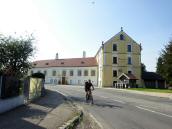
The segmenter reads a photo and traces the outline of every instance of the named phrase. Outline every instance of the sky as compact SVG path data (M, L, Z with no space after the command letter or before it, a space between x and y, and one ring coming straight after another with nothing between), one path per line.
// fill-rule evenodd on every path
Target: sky
M168 42L172 36L172 1L170 0L96 0L0 0L0 34L9 35L20 35L33 34L36 40L34 44L37 48L35 56L32 60L53 59L58 51L59 58L75 58L82 57L84 51L86 51L86 57L94 57L100 46L102 41L106 42L106 41L119 32L122 26L123 30L138 43L141 43L143 48L142 53L142 62L145 64L148 71L156 71L156 63L161 51Z

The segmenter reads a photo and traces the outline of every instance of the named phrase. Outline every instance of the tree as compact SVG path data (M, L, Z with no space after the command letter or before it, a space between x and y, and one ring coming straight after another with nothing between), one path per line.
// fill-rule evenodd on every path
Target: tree
M35 48L33 47L33 43L34 39L32 35L28 35L24 37L19 37L19 38L8 36L6 36L0 35L0 71L5 74L10 74L19 78L20 78L27 74L29 68L31 67L31 62L30 64L29 59L33 56Z
M161 74L167 81L167 84L168 82L171 86L172 84L172 40L169 41L169 42L162 51L157 61L157 73Z
M146 68L145 64L143 63L141 63L141 71L142 73L147 71Z

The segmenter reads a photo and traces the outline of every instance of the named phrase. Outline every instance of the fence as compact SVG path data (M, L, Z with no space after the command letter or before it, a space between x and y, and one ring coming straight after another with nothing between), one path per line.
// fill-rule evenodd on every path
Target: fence
M4 75L2 76L0 76L0 98L3 99L11 98L12 97L19 96L20 87L21 85L20 80L19 80L12 76L8 76Z

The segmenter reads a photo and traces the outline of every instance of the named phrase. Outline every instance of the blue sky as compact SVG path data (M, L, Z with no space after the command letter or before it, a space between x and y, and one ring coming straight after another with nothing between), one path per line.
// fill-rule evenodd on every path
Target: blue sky
M143 47L142 56L142 61L147 67L149 71L156 71L156 62L161 50L172 36L172 0L127 0L123 1L119 0L17 0L13 1L7 0L0 0L1 3L0 8L0 14L4 19L0 23L0 33L7 34L11 34L15 32L20 35L27 33L33 33L38 42L36 44L37 50L34 60L55 58L56 51L58 52L60 58L65 58L82 57L83 50L85 50L88 56L94 56L100 46L102 41L106 41L120 31L120 27L122 26L125 32L133 38L136 42L141 43Z

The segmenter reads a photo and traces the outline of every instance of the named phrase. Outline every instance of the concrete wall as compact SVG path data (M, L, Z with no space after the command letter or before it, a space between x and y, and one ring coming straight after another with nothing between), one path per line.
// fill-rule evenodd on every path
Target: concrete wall
M24 96L22 95L19 96L7 99L2 99L4 100L0 99L0 113L2 113L10 110L24 104Z

